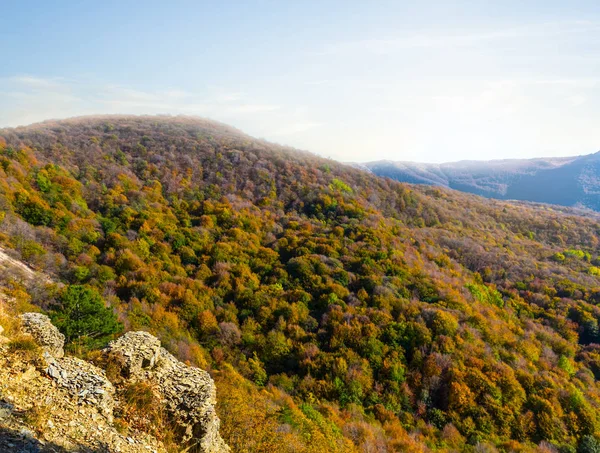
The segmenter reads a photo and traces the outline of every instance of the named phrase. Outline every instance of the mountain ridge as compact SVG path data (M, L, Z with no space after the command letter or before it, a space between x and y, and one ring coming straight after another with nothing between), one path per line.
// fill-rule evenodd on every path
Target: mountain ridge
M502 159L487 161L467 160L437 164L396 161L376 161L359 164L359 168L364 168L379 176L388 177L401 182L420 184L438 185L491 198L539 202L567 206L585 207L596 211L600 210L600 151L592 154L578 156L524 159Z

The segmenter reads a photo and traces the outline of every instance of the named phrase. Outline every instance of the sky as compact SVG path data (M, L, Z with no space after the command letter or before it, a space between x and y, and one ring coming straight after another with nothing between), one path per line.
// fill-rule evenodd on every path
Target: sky
M214 1L152 0L54 1L0 0L0 127L11 127L56 118L105 113L195 115L228 123L251 135L342 161L362 162L380 160L443 162L470 159L521 158L588 154L600 150L600 2L592 1L519 0L492 1L279 0Z

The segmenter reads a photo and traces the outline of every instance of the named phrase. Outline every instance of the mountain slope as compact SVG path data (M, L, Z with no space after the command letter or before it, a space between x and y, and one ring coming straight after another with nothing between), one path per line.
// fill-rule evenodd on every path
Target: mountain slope
M260 141L217 123L185 117L97 117L43 123L22 128L0 130L0 243L29 263L71 285L86 285L100 291L127 329L151 330L173 354L212 372L218 391L222 435L233 451L449 451L499 448L532 452L542 441L565 451L575 445L594 445L600 425L600 308L600 224L595 216L580 216L548 206L533 207L427 186L408 186L302 152ZM44 308L61 306L55 292L2 276L19 296Z
M600 152L592 155L564 158L517 160L480 161L465 161L441 164L426 164L403 162L379 161L360 165L379 176L389 177L398 181L412 183L437 185L492 198L519 200L569 206L585 207L596 211L600 210Z

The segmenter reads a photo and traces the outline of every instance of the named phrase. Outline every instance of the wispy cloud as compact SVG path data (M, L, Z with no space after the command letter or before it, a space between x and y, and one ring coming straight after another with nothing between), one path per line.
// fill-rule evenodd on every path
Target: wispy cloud
M540 37L546 37L577 34L587 34L600 31L600 23L584 20L576 21L550 22L500 28L486 31L474 30L466 33L462 32L458 33L452 32L443 33L427 31L419 31L392 37L378 38L370 38L359 40L332 43L317 51L316 55L331 55L363 53L367 53L384 55L410 49L455 48L482 45L488 45L494 41Z
M223 92L225 93L220 93L216 95L215 96L215 100L218 102L228 103L229 102L234 102L242 100L244 97L244 93L240 92Z
M581 78L573 78L551 79L527 79L522 81L522 83L528 83L538 85L559 85L572 87L591 88L597 86L600 82L600 78L590 77L583 77Z
M308 81L304 83L307 85L317 85L315 86L322 85L330 85L336 82L335 80L327 79L319 79L321 80Z
M567 97L567 102L573 106L579 106L585 104L587 101L587 97L583 95L575 95Z
M24 87L28 87L32 89L41 90L53 90L60 89L65 87L65 79L57 78L45 78L37 77L29 75L16 75L4 79L0 79L6 82L11 82Z
M226 110L235 113L245 113L249 114L253 113L270 112L281 109L280 106L276 105L266 104L239 104L241 105L230 106L226 107Z
M259 102L239 92L207 89L200 94L172 87L153 90L134 89L126 86L83 80L60 78L46 78L30 75L17 75L0 79L0 100L3 104L0 114L0 126L14 126L37 120L42 120L52 117L60 117L91 113L178 113L204 115L228 118L272 112L280 109L280 105Z

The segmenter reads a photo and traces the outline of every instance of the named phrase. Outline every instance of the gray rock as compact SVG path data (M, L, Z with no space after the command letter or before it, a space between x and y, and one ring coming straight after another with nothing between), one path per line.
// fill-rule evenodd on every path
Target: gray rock
M98 411L111 423L113 419L114 397L115 390L113 386L107 378L103 370L83 360L72 357L67 357L59 359L53 357L48 354L43 354L47 364L46 373L60 386L64 388L70 393L79 397L79 401L96 407Z
M20 314L21 330L25 333L31 335L38 344L53 357L60 358L64 356L64 346L65 338L51 322L48 317L40 313L32 313Z
M120 364L123 377L136 379L143 376L145 371L153 368L159 356L161 344L157 338L146 332L139 331L128 332L116 340L111 342L105 352Z
M170 417L177 427L183 444L195 444L200 453L227 453L231 451L219 434L220 421L215 411L216 393L214 382L208 373L198 368L188 366L179 361L165 349L160 347L160 341L146 332L129 332L110 344L104 351L106 356L120 364L123 376L133 381L148 381L154 384Z
M61 375L57 368L52 365L49 365L46 371L48 375L54 379L58 379L61 378Z
M213 380L207 372L198 368L188 366L180 362L165 349L161 348L158 362L150 378L157 384L167 410L180 429L183 442L194 441L199 441L200 451L204 453L222 453L231 451L219 434L220 421L215 411L216 399L216 388Z

